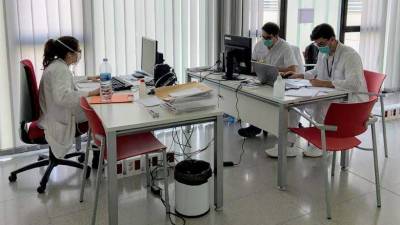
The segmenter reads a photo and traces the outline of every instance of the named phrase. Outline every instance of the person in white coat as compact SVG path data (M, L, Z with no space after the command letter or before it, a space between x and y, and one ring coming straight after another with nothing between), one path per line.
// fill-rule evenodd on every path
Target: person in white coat
M87 120L80 106L80 96L90 96L99 95L99 89L88 92L78 91L73 81L73 75L69 68L70 66L78 63L81 55L81 52L78 41L75 37L65 36L57 39L51 39L46 42L44 52L43 66L44 70L42 78L40 82L39 91L39 97L41 113L40 122L40 126L44 129L45 137L54 155L58 158L63 158L71 148L74 139L76 128L76 124Z
M296 71L297 63L292 50L289 44L284 40L279 37L279 27L277 24L270 22L267 23L262 26L262 39L256 43L253 51L252 58L254 60L260 62L278 67L278 70L281 72ZM262 130L252 125L248 126L247 128L242 128L238 130L238 134L243 137L253 137L260 133Z
M291 75L290 78L309 79L312 86L321 87L335 88L340 90L344 90L352 92L365 93L367 92L366 82L363 73L363 67L361 57L354 49L339 42L336 38L333 28L328 24L320 24L314 28L310 36L312 40L319 49L318 59L315 68L302 74L290 72L286 73L286 75ZM308 106L303 109L312 116L316 121L322 123L324 119L330 103L321 103ZM318 157L322 156L322 151L312 146L302 153L304 156L313 157ZM366 95L360 94L352 94L348 100L351 102L359 102L366 101L370 98Z

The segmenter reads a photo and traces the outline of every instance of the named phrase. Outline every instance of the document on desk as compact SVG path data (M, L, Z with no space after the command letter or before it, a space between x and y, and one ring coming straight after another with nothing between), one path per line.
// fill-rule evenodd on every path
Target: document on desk
M191 82L189 83L181 84L172 86L168 86L157 88L155 90L155 95L157 96L161 99L165 101L171 101L177 98L177 97L182 98L184 98L190 96L195 96L199 95L203 93L211 92L213 90L204 84L195 82Z
M304 87L310 87L312 86L309 80L305 79L286 79L285 81L286 89L298 89Z
M177 103L177 104L166 102L160 106L172 112L177 114L187 112L191 112L205 110L213 108L216 106L215 101L211 100L200 100L202 101L189 102Z
M164 102L162 101L156 96L150 96L152 97L142 98L137 101L138 102L146 107L151 107L160 105L160 104Z
M296 89L292 89L285 91L285 95L287 96L304 97L311 97L325 95L331 92L336 90L333 88L312 87L304 87L302 88Z
M77 88L81 90L90 91L96 89L100 87L100 83L98 82L79 82L77 83L76 84Z
M173 92L168 95L174 98L182 98L204 94L211 91L211 89L209 90L203 90L199 88L195 87L191 87L193 88L190 88Z

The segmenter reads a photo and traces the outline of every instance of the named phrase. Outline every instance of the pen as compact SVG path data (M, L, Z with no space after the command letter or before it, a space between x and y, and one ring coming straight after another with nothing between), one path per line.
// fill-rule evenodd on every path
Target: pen
M155 118L159 118L159 113L152 110L151 109L147 109L147 110L152 117Z

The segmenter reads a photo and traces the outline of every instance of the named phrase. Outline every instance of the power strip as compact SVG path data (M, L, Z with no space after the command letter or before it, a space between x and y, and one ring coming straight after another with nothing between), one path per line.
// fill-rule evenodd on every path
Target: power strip
M117 162L117 177L120 178L136 175L138 175L146 172L145 155L141 155L143 156L138 156L130 158ZM149 160L150 170L154 169L159 164L160 160L162 163L163 159L162 156L163 154L159 152L155 153L152 153L148 155ZM168 166L175 166L175 156L174 152L167 152L167 158ZM107 173L104 174L107 175Z
M400 117L400 104L395 104L391 105L385 106L384 116L385 120L392 120L399 119Z

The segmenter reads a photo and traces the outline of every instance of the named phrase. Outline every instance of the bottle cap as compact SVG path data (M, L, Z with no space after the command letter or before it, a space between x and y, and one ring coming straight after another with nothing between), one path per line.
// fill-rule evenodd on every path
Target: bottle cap
M146 81L144 79L140 79L139 82L141 82L141 83Z

